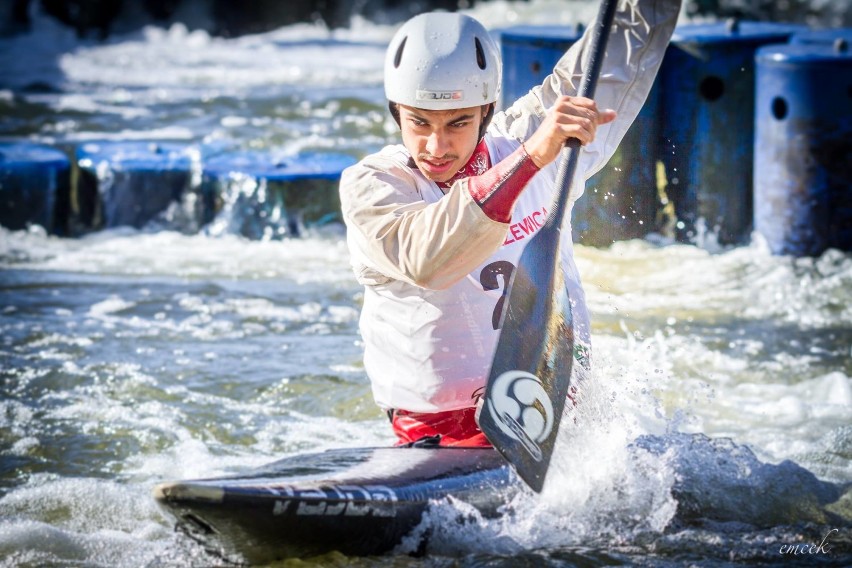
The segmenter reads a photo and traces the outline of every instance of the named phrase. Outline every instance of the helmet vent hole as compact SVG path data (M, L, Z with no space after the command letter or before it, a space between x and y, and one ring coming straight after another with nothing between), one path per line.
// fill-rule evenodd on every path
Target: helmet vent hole
M393 63L395 68L399 68L401 60L407 39L407 36L402 39L399 45L395 54L394 61Z
M476 57L477 63L480 69L485 70L487 65L484 50L480 41L478 38L474 38L475 40Z

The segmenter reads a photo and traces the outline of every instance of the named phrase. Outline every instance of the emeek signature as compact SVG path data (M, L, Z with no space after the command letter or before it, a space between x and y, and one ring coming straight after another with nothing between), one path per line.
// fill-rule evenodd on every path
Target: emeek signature
M831 548L827 546L830 536L840 531L836 528L829 531L819 544L815 543L784 544L779 548L779 553L783 555L802 555L827 554L830 552Z

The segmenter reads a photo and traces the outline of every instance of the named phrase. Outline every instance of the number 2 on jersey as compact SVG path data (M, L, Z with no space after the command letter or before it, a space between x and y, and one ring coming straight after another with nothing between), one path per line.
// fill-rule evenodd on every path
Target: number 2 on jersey
M492 263L483 268L480 274L480 282L484 290L495 290L500 288L500 283L497 276L502 276L503 288L502 294L496 304L492 317L492 325L495 330L499 329L502 313L508 290L508 284L515 267L510 261L501 260Z

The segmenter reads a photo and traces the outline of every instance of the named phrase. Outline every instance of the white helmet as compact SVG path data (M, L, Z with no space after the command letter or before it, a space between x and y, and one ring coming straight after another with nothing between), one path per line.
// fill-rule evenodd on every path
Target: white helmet
M388 101L426 110L445 110L472 107L496 102L499 94L501 75L501 66L498 49L483 25L472 17L455 13L434 12L418 15L406 22L397 32L391 41L385 59L385 91Z

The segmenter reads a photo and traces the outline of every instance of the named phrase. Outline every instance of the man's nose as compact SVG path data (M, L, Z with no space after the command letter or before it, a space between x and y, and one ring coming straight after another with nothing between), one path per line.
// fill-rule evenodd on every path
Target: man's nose
M445 136L439 132L433 132L427 140L426 149L431 156L438 158L442 157L448 152L448 147Z

